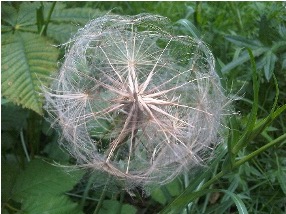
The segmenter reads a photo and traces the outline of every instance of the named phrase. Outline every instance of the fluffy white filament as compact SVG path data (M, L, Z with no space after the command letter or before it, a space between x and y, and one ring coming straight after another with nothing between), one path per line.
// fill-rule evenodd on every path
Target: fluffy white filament
M70 47L65 56L65 60L50 89L46 89L45 96L47 101L46 109L54 119L54 123L60 126L63 138L61 142L81 166L104 171L133 185L145 185L151 183L163 184L173 179L180 173L200 163L219 139L218 131L222 117L222 111L226 100L221 90L219 80L214 71L214 60L212 54L202 42L187 36L175 36L166 27L171 25L164 17L143 14L135 16L129 16L107 15L90 22L75 35L70 43Z

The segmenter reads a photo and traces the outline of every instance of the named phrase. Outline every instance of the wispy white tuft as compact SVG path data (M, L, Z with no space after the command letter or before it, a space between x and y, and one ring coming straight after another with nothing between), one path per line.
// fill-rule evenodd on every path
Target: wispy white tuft
M142 14L135 16L129 16L107 15L92 21L79 31L70 41L70 47L65 56L65 60L58 75L50 89L46 89L45 95L47 103L46 108L56 124L60 126L63 138L62 144L78 162L79 166L104 171L119 179L123 179L127 185L134 185L163 184L171 180L184 171L201 163L220 139L219 131L225 104L227 100L222 91L219 80L214 70L214 60L212 54L203 42L187 36L174 36L169 28L170 24L166 18L147 14Z

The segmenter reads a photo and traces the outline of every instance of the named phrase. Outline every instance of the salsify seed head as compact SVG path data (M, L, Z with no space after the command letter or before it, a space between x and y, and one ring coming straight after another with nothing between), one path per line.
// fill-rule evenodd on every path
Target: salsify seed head
M125 180L127 185L134 185L163 184L170 181L179 174L201 163L209 156L212 149L220 139L219 131L223 115L223 111L227 100L222 91L219 80L214 69L214 60L210 51L202 41L186 36L177 36L173 34L167 19L163 17L146 14L133 16L107 15L91 21L74 36L69 43L65 58L58 75L49 89L45 89L46 109L53 120L53 124L59 126L62 134L61 143L78 162L78 166L104 171L116 178Z

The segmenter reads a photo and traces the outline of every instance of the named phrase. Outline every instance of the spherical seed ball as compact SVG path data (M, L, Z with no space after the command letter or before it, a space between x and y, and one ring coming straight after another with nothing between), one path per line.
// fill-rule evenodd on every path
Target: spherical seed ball
M62 134L62 144L78 162L78 166L104 171L119 179L126 181L126 185L134 185L163 184L170 181L185 170L201 163L207 156L219 139L219 129L222 118L222 113L226 100L221 88L219 80L214 70L214 60L212 54L202 41L194 39L188 36L177 36L172 33L169 21L165 17L144 14L133 16L107 15L92 21L79 31L71 40L61 68L50 89L46 90L46 109L54 120L54 124L58 124Z

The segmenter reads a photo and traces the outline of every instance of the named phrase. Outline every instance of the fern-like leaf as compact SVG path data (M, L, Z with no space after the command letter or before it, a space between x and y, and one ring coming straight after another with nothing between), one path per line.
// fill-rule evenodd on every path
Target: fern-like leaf
M50 42L44 38L32 33L21 33L17 32L14 34L4 34L2 37L2 60L1 64L2 70L1 86L2 92L2 96L6 97L9 100L24 107L31 109L40 114L42 114L42 106L43 100L40 95L40 88L41 84L48 85L49 83L49 77L56 69L58 54L58 49L52 46Z

